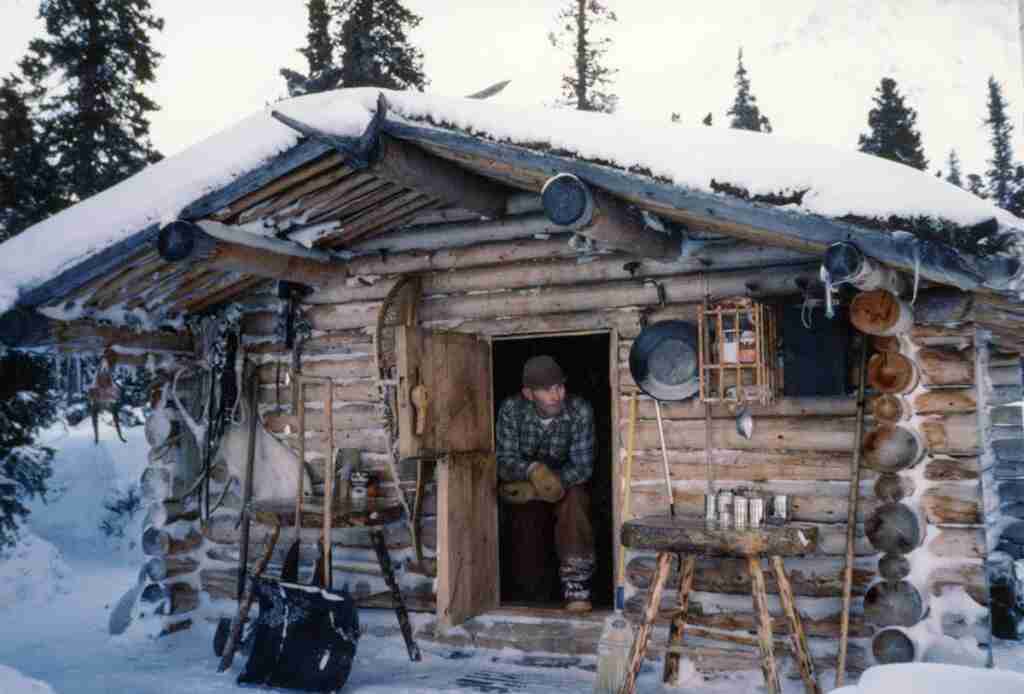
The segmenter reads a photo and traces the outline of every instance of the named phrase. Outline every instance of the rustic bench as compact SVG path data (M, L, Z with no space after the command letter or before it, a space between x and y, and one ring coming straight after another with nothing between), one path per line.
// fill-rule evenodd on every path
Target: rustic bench
M761 656L761 667L769 694L781 693L774 653L771 620L768 609L764 575L761 564L762 558L769 556L778 585L780 599L790 625L792 647L807 694L820 694L801 621L794 605L792 588L784 569L783 557L811 554L817 546L817 529L810 525L791 523L750 528L721 528L700 518L675 517L664 515L634 519L623 523L621 538L623 547L635 550L649 550L657 552L656 568L649 587L642 619L631 650L628 671L619 694L634 694L637 677L644 659L664 588L669 576L673 559L678 555L680 563L680 584L677 603L671 621L663 671L663 681L672 685L678 676L686 617L697 557L746 557L751 579L751 590L758 627L758 644Z

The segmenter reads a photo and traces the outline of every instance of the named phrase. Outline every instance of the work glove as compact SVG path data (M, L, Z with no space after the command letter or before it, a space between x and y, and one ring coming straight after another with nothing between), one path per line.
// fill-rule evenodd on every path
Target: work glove
M528 502L538 498L536 490L531 482L527 480L526 481L504 482L499 487L499 492L502 500L508 503L520 504Z
M565 492L559 477L552 469L543 463L535 462L529 468L527 474L530 481L535 488L538 496L543 500L552 503L559 501L564 495Z

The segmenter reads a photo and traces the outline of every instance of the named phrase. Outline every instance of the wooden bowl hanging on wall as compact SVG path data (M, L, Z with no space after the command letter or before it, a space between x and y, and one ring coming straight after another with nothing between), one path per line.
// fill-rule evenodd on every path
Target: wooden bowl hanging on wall
M913 361L901 354L893 352L881 352L872 355L868 363L867 382L874 389L882 393L897 394L908 393L916 388L919 380L919 372Z
M865 433L862 443L863 463L865 467L881 472L896 472L914 466L924 454L924 445L918 436L908 428L890 424L881 424L875 428Z
M883 503L871 513L865 521L865 534L875 549L887 553L905 554L917 548L923 540L923 525L918 515L908 505L898 502Z
M915 661L918 657L916 644L902 629L891 627L879 631L872 640L872 652L878 664L906 663Z
M900 396L886 393L871 398L869 402L869 408L872 416L880 422L893 423L903 420L909 419L911 412L910 408Z
M897 581L880 581L869 588L864 598L864 616L866 621L877 626L914 626L924 615L924 599L916 587L908 581L901 580Z
M855 296L850 305L850 321L860 331L866 334L884 336L899 335L910 331L913 325L913 312L910 305L892 293L883 289L877 289L871 291L863 292Z

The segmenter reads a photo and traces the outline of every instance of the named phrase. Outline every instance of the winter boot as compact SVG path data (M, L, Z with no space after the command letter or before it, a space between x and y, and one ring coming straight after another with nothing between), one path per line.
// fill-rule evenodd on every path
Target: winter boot
M559 571L565 602L565 610L574 613L586 613L591 611L592 607L590 600L590 583L594 568L594 557L570 557L562 562Z

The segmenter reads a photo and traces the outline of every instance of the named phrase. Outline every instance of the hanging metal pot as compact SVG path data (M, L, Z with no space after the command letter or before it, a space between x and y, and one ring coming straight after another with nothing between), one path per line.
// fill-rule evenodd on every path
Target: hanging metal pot
M629 365L631 376L641 390L657 400L675 401L688 399L699 391L699 367L697 327L692 323L675 319L652 324L644 328L634 341L629 356Z

